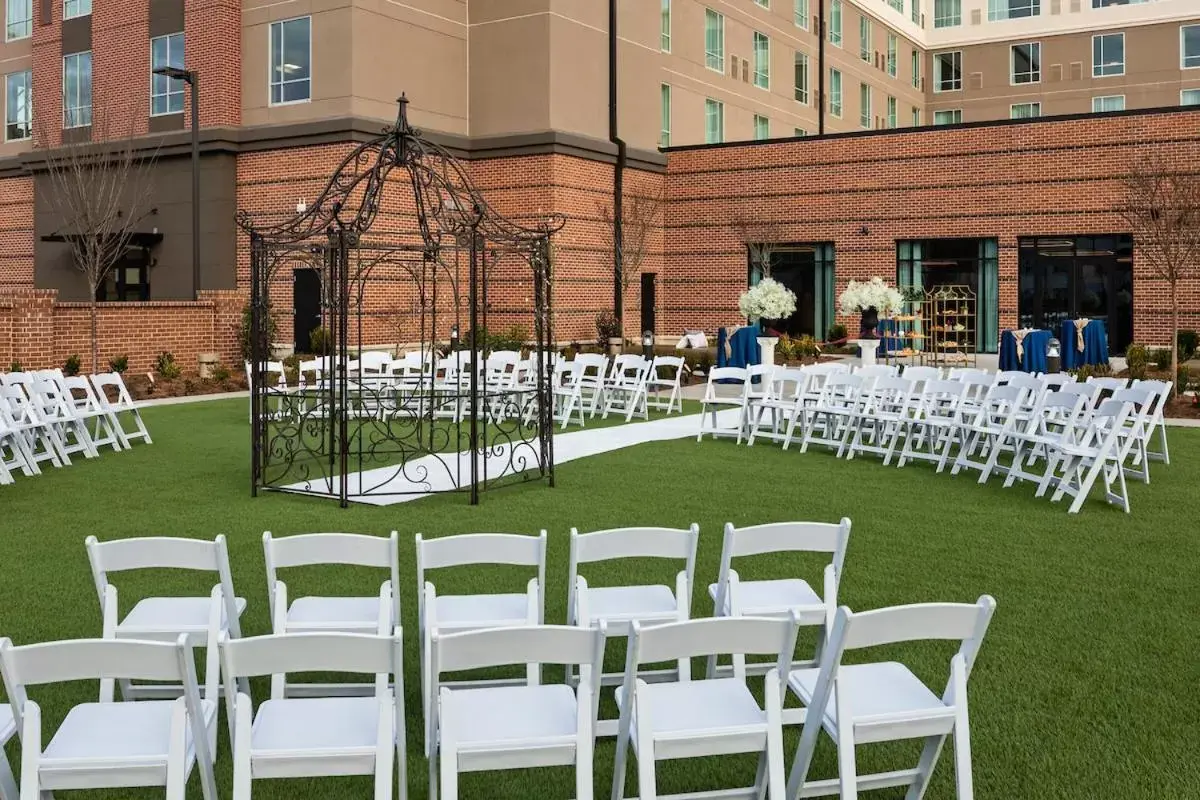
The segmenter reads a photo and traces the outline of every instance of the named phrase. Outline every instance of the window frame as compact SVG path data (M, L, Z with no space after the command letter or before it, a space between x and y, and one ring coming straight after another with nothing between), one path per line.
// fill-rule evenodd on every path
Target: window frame
M313 58L312 14L272 21L267 27L268 45L268 105L272 107L295 105L312 102L313 90L312 84L313 74L312 64ZM279 60L283 58L285 24L307 19L308 74L305 78L285 80L281 78L277 83L274 78L277 72L273 47L273 31L276 25L281 27ZM283 87L290 83L298 83L302 81L307 82L308 88L307 96L301 99L283 100ZM274 99L274 86L280 87L280 99L277 103ZM283 74L280 68L279 74Z
M887 74L891 77L898 78L898 35L889 31L888 37L885 66Z
M724 142L724 106L723 102L713 98L705 97L705 144L719 144ZM708 121L710 117L710 109L716 109L716 113L715 118L717 121L716 139L711 141Z
M1194 87L1192 88L1182 89L1180 92L1180 106L1183 107L1200 106L1200 87ZM1184 102L1184 97L1190 93L1195 93L1196 103L1188 103Z
M1042 112L1041 108L1042 104L1040 101L1032 101L1028 102L1010 104L1010 119L1037 119L1042 117ZM1037 113L1033 115L1020 117L1014 115L1015 108L1029 106L1031 109L1036 108Z
M755 4L765 9L770 9L770 0L754 0Z
M752 50L754 58L751 83L754 87L770 91L771 86L770 70L771 60L771 40L769 36L756 30L752 34ZM760 42L765 42L765 52L760 49ZM763 59L760 64L760 55ZM760 83L760 76L763 81Z
M62 130L91 127L94 107L93 102L92 69L93 65L92 58L92 50L63 54L61 59L62 65L62 92L63 96L62 115ZM67 102L67 60L80 58L87 55L89 92L86 105L69 106ZM77 113L85 108L87 109L87 122L68 125L68 114L73 111ZM78 96L80 87L76 87ZM80 99L77 95L76 100Z
M912 23L923 28L919 0L910 0L911 5L910 12L910 18Z
M1041 55L1041 41L1028 41L1011 44L1009 48L1010 86L1023 86L1040 84L1042 80ZM1018 80L1016 69L1016 54L1019 47L1030 47L1030 72L1021 74L1027 74L1032 77L1028 80ZM1036 52L1036 66L1034 62L1034 56Z
M898 128L898 102L896 97L890 95L887 97L886 110L887 128L892 129Z
M793 5L793 20L795 26L808 31L810 27L810 16L811 12L809 0L794 0Z
M860 81L860 119L859 124L860 128L871 129L873 120L873 101L871 89L871 85L865 81Z
M1188 69L1200 69L1200 49L1191 58L1195 63L1188 65L1188 57L1185 48L1186 36L1185 31L1193 28L1197 30L1197 40L1200 44L1200 23L1195 24L1180 25L1180 68L1185 70Z
M64 20L83 17L91 15L92 11L92 4L91 0L63 0L63 5L62 7ZM74 13L68 13L68 8L73 5L76 7ZM81 9L86 5L86 10Z
M1119 94L1117 95L1101 95L1092 97L1092 113L1114 113L1126 110L1126 94ZM1115 100L1120 99L1120 108L1110 109L1096 109L1097 101Z
M842 71L836 68L830 67L829 113L834 117L839 119L843 118L844 108L844 81ZM836 85L836 93L834 87L834 78L835 74L837 78Z
M865 14L860 15L860 60L869 63L873 63L873 27L871 19Z
M5 115L4 142L16 142L29 141L32 137L32 68L8 73L4 77L5 101ZM10 84L15 76L24 76L25 104L24 102L25 119L11 119L10 90ZM10 126L15 126L19 128L23 123L26 131L24 136L14 137L9 135Z
M806 129L800 128L794 126L793 133L794 138L806 138L808 135Z
M810 77L811 61L807 52L797 49L794 53L794 68L793 72L794 80L794 101L804 105L810 105L811 97L811 81ZM796 79L801 73L803 75L802 88ZM803 61L803 71L799 71L800 61Z
M843 48L843 36L844 4L843 0L831 0L829 16L829 34L828 38L831 45L839 48Z
M754 141L764 141L770 139L770 121L767 116L755 113L753 116ZM765 135L760 136L760 122L765 130Z
M673 23L672 4L672 0L661 0L660 17L660 52L669 53L671 52L672 27Z
M672 101L673 101L671 84L663 83L660 86L660 127L659 148L670 147L671 131Z
M33 19L33 5L32 0L5 0L5 42L11 42L26 39L32 37ZM23 9L27 11L27 16L14 22L12 12L14 4L23 4ZM12 35L14 25L23 25L24 34Z
M947 15L939 17L937 14L939 0L934 0L934 28L937 29L958 27L962 27L962 0L944 0L945 3L951 6L951 10L958 12L952 15ZM938 24L940 20L943 24Z
M724 15L710 8L705 7L705 60L707 69L724 75L726 67L725 62L725 40ZM710 19L715 20L715 28L717 36L718 51L710 51L708 37Z
M963 52L961 49L938 52L933 54L933 93L938 94L959 91L963 91L963 63L962 56ZM956 56L958 74L957 85L950 88L943 88L943 82L939 67L942 63L941 56Z
M948 109L934 110L931 125L940 126L962 124L962 108L957 109ZM945 114L956 115L954 121L948 122L938 122L938 114Z
M167 47L167 63L159 66L177 66L171 63L172 57L171 40L178 36L185 56L186 54L186 44L183 31L150 38L150 117L167 116L184 113L186 105L186 97L185 80L168 78L154 74L153 70L157 68L154 61L154 42L165 39ZM167 82L167 91L161 95L155 91L155 79L160 77ZM166 111L155 111L155 100L160 97L166 98ZM171 110L171 97L177 95L181 98L178 110ZM179 69L184 67L184 59L180 58Z
M921 119L921 111L920 107L914 106L911 109L912 127L921 127L922 124Z
M1028 8L1030 13L1013 15L1013 0L989 0L987 11L987 22L997 22L1018 19L1036 18L1042 16L1041 0L1022 0L1025 5L1021 8ZM995 10L998 2L1004 4L1005 9L1003 14Z
M1125 48L1125 31L1104 33L1092 35L1092 78L1098 78L1125 76L1127 62ZM1121 42L1121 59L1119 72L1104 72L1105 63L1104 58L1104 40L1111 37L1119 37ZM1097 55L1101 57L1097 64ZM1099 53L1096 51L1099 46Z
M911 54L911 84L914 89L921 89L921 51L917 48L913 48Z

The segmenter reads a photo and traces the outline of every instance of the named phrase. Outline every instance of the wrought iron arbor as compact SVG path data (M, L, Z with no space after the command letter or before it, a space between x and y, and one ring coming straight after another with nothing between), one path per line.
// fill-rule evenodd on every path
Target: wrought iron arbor
M396 502L406 495L445 491L468 492L473 504L489 486L534 480L553 481L551 237L565 222L556 215L523 225L492 210L457 159L408 124L406 97L400 97L397 123L349 153L316 199L288 220L270 225L243 209L237 223L250 237L252 492L272 489L336 498L344 508L349 501ZM316 268L321 280L321 315L328 349L303 361L293 382L277 377L271 341L272 315L292 305L289 266ZM491 352L488 324L508 326L525 345L521 351ZM386 341L413 351L385 364L368 352ZM286 303L272 304L272 294L288 293Z

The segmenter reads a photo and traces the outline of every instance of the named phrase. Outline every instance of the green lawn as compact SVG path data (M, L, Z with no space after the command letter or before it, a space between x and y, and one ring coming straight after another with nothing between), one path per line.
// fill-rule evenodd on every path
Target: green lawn
M527 484L494 491L472 508L463 495L439 496L389 508L357 507L341 511L334 502L275 494L250 498L245 400L156 408L145 413L156 442L0 487L2 594L0 632L19 643L99 634L100 616L82 541L89 533L104 539L143 535L228 536L235 584L249 604L242 630L251 635L269 630L261 533L400 531L405 630L416 631L413 536L477 531L550 532L547 620L564 620L569 529L700 523L701 541L693 606L700 615L710 611L706 588L717 572L723 522L853 519L841 600L856 609L921 601L972 601L987 592L999 605L970 684L976 791L978 798L1197 798L1194 764L1200 761L1200 671L1194 656L1200 601L1195 590L1200 561L1195 542L1200 474L1200 430L1172 430L1172 466L1154 465L1152 485L1131 484L1132 516L1093 500L1074 518L1024 488L979 487L971 476L936 475L927 467L885 468L868 457L847 463L824 453L688 440L645 445L560 466L558 488ZM533 800L573 796L570 769L468 775L460 787L462 797ZM713 788L752 779L754 760L746 758L667 764L660 771L660 792ZM370 797L369 779L255 782L256 798ZM375 593L379 578L354 568L333 568L290 575L291 593ZM406 656L410 795L426 795L414 638L408 637ZM208 579L178 572L117 576L124 608L141 593L206 593ZM520 589L525 576L497 570L438 576L442 591ZM94 696L94 683L35 691L51 731L70 704ZM672 582L674 567L651 563L587 572L592 581ZM940 693L948 666L946 647L899 649ZM916 746L863 752L859 769L915 765ZM614 745L608 739L597 749L597 797L608 796ZM947 749L927 798L952 798L952 762ZM229 793L231 766L223 722L217 772L224 797ZM833 775L832 747L824 740L815 769L821 778ZM762 559L741 569L743 577L773 574ZM162 796L123 790L86 795L105 798ZM613 641L609 661L615 668L624 646ZM820 573L808 562L797 566L814 580ZM19 767L19 748L14 740L8 758ZM637 793L631 764L629 794Z

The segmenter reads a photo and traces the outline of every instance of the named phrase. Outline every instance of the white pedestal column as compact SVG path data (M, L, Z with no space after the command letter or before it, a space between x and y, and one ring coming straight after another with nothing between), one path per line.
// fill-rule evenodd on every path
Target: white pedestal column
M851 344L858 346L860 354L860 363L863 367L875 365L877 363L876 356L880 341L879 339L856 339L851 341Z
M756 340L760 348L761 364L774 365L774 351L778 340L774 337L767 337L759 336Z

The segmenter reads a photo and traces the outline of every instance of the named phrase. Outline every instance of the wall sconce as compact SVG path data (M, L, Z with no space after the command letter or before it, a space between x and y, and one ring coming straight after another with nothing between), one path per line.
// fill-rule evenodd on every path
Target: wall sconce
M870 228L866 225L862 225L859 230L859 235L864 236L868 236L870 233Z
M297 214L304 214L307 209L307 203L302 199L297 201L295 209Z

